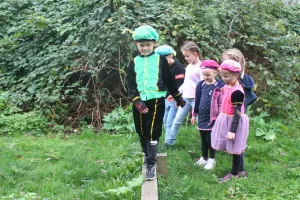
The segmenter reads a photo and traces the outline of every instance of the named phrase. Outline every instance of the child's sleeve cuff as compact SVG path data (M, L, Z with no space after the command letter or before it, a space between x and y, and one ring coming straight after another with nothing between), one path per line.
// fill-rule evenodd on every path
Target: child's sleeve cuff
M140 99L140 96L137 96L133 98L132 102L137 101L135 100Z

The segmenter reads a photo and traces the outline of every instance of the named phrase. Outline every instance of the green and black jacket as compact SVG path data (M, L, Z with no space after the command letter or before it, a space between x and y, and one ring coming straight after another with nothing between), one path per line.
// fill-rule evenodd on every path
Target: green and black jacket
M139 99L146 101L151 99L155 99L163 97L166 97L167 89L168 89L172 96L176 97L180 95L176 86L174 78L170 70L167 60L163 57L153 51L152 53L146 56L140 55L136 56L129 64L127 73L128 91L129 96L132 101Z

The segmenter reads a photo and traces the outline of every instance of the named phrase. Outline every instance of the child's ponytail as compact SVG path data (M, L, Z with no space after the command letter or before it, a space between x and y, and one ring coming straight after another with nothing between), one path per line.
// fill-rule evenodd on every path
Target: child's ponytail
M202 61L203 59L202 54L201 54L199 46L194 42L192 41L188 41L184 42L184 43L181 48L181 52L183 50L188 50L192 52L196 52L198 55L200 60Z

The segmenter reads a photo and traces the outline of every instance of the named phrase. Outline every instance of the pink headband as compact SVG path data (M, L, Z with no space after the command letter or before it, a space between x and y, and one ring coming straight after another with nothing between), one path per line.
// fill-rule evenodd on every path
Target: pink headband
M212 60L203 60L200 66L201 69L205 69L205 68L218 70L219 69L219 65L216 61Z
M224 70L230 71L233 72L241 72L242 67L241 66L238 62L231 60L225 60L220 66L221 69Z

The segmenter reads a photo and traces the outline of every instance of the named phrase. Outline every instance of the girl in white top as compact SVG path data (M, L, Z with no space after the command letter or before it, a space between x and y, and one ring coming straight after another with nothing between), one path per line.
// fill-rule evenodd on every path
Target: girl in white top
M186 68L186 70L184 82L179 89L182 94L183 99L186 101L186 105L183 108L179 107L170 132L170 136L164 145L163 149L170 146L172 147L175 142L176 137L178 133L180 126L190 111L193 109L194 105L195 92L196 86L199 81L203 80L202 72L200 66L202 58L200 51L200 49L197 44L191 41L187 41L181 48L182 54L184 55L185 59L189 64Z

